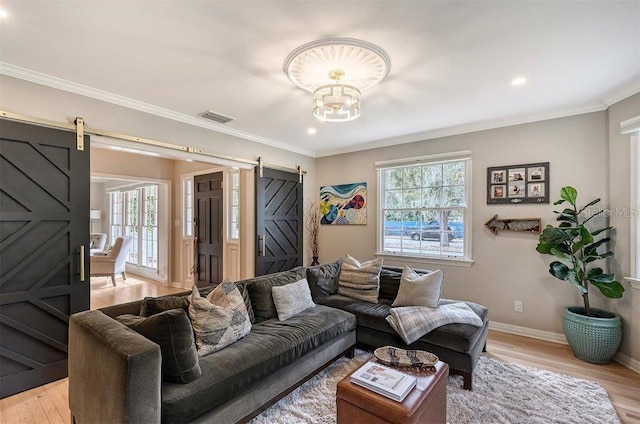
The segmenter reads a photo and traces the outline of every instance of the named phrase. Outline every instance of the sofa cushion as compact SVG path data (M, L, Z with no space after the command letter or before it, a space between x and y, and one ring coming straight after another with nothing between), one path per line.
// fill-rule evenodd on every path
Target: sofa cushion
M142 302L139 314L144 317L148 317L159 313L165 311L173 309L181 309L188 313L189 303L188 298L181 296L166 296L157 298L149 297L145 297Z
M320 304L348 311L356 315L359 328L360 326L394 335L398 335L385 319L390 314L391 302L386 299L381 299L379 303L375 305L352 299L338 294L330 296L323 300ZM432 331L418 340L459 352L468 352L480 336L481 328L466 324L447 324ZM464 302L482 319L483 324L487 322L488 312L484 306L471 302ZM439 305L460 302L455 300L441 299Z
M439 269L428 274L419 275L406 264L402 273L398 294L392 305L393 307L412 306L420 306L434 308L438 307L443 279L443 271Z
M379 258L371 261L361 262L347 254L343 259L339 275L338 286L338 293L342 295L367 302L374 303L378 303L379 282L383 259Z
M254 325L251 332L245 337L227 348L199 359L204 376L187 385L164 383L162 389L162 402L161 409L163 422L183 422L188 421L222 404L233 397L244 388L288 365L327 342L354 329L356 324L355 316L346 312L319 305L317 307L308 309L285 321L273 319Z
M306 279L302 279L294 283L272 287L272 293L279 321L284 321L307 309L316 307L311 297L310 289Z
M314 302L318 302L322 299L330 295L337 293L338 287L338 281L342 260L339 260L335 262L310 267L306 268L307 278L311 292L312 298Z
M246 335L251 329L251 323L242 296L234 283L226 279L213 289L206 298L201 297L197 286L193 286L192 293L189 297L189 313L192 323L199 356L203 356L219 350L235 342Z
M201 376L201 369L199 363L191 324L185 311L181 309L171 309L154 315L150 317L143 317L129 314L118 316L117 320L160 346L162 359L162 372L164 380L176 383L187 383L196 379Z
M243 281L247 283L248 288L254 314L255 314L255 322L259 322L277 317L277 313L273 299L271 287L278 285L282 285L292 283L300 280L306 277L306 269L302 267L298 267L291 270L273 274L270 274Z

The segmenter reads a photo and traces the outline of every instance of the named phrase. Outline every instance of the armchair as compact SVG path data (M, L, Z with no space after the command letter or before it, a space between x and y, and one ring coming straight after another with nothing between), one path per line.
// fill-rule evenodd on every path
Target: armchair
M90 233L90 251L91 255L95 254L96 252L100 252L104 250L106 245L107 239L107 234L103 233Z
M113 248L109 251L103 252L103 254L97 253L90 257L90 276L107 276L111 277L113 286L117 285L115 279L117 274L121 273L125 281L126 279L126 272L125 268L126 264L126 258L130 249L132 241L132 237L118 237L115 242Z

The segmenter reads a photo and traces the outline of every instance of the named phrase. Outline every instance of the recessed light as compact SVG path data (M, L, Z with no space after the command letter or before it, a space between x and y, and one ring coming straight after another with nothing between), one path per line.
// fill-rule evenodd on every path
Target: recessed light
M307 133L307 134L312 135L317 133L317 132L316 128L308 128Z
M527 78L523 77L518 77L514 79L513 79L511 83L512 86L517 86L525 84L527 82Z
M1 8L0 9L0 18L7 18L8 16L8 12L5 10Z

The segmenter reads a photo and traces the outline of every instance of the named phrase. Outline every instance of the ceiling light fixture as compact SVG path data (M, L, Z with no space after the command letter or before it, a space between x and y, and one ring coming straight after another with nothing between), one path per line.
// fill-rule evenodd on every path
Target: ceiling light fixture
M376 85L386 78L390 70L390 60L386 53L375 45L359 40L347 38L330 38L307 43L294 50L285 60L283 70L296 86L313 93L313 115L321 121L336 122L351 121L361 115L361 91Z
M513 79L511 83L512 86L517 86L525 84L527 82L527 78L523 77L518 77L514 79Z
M8 12L5 10L1 8L0 9L0 18L7 18L8 16Z
M312 135L316 134L317 132L316 128L308 128L307 130L307 134Z

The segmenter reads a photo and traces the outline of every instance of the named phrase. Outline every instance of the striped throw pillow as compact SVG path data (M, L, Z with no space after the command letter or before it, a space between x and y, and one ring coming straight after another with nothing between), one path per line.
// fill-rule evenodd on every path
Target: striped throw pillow
M383 260L382 258L364 262L360 262L347 254L343 259L338 282L338 293L345 296L371 303L378 303L378 299L380 276Z

